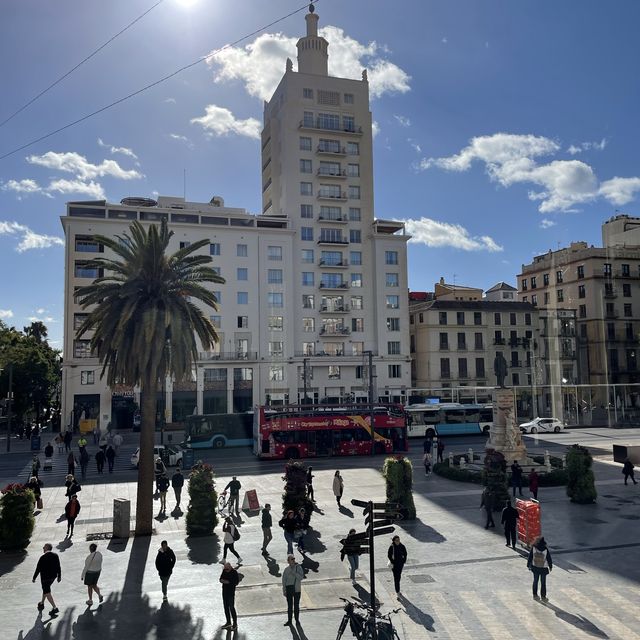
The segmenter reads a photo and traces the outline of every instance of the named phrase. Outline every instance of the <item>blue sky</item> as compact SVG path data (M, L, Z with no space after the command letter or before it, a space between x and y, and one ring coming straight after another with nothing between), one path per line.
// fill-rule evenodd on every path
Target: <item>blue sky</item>
M634 0L610 3L588 0L543 1L481 0L383 2L376 0L322 0L315 6L330 43L330 74L360 76L361 68L368 67L377 134L374 143L376 217L404 219L415 237L409 248L409 282L412 290L431 290L438 278L487 289L499 280L515 283L515 275L533 256L577 239L600 244L600 223L618 211L640 216L640 167L634 146L640 141L638 72L640 4ZM183 195L183 170L187 172L187 198L201 202L222 194L227 205L260 212L260 126L263 102L284 70L284 61L304 29L303 11L149 91L86 122L0 160L0 318L20 328L36 318L46 321L54 345L61 346L63 303L63 253L60 219L66 201L104 197L115 202L128 195ZM0 129L0 156L118 98L302 6L293 1L165 0L154 10L51 91ZM0 122L116 32L155 3L151 0L67 0L58 4L27 0L5 0L0 10L0 77L4 78Z

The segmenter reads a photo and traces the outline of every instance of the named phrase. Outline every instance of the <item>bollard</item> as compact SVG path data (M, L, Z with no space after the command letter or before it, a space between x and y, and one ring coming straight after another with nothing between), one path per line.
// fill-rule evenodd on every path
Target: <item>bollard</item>
M566 454L563 454L562 459L562 468L565 469L566 469L567 465L566 460Z
M471 446L468 450L468 462L471 464L473 464L474 460L473 448L472 450Z
M121 498L115 498L113 504L113 538L128 538L131 532L130 523L130 515L131 509L130 500Z
M460 469L464 469L466 466L466 458L463 456L461 456L459 461L459 465Z
M544 464L547 469L548 472L550 472L552 468L551 466L550 459L550 455L548 450L545 450L544 457Z
M454 457L453 452L449 452L449 467L453 468L454 464Z

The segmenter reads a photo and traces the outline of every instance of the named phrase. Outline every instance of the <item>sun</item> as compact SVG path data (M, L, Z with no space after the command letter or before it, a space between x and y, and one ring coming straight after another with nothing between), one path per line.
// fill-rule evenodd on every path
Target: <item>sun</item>
M189 8L195 5L198 1L199 0L174 0L181 6L187 8Z

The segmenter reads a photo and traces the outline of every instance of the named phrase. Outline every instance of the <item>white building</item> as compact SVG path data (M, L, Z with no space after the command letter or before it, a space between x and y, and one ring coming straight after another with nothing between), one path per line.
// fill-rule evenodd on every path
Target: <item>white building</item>
M73 299L74 288L89 283L97 274L83 268L83 262L100 249L92 235L121 235L133 219L151 223L166 217L174 233L172 250L178 250L179 244L209 238L209 251L227 284L219 287L220 310L212 319L219 329L220 342L215 353L201 353L192 382L165 385L158 393L158 408L168 421L177 421L194 412L221 413L246 410L259 403L286 404L308 399L337 402L346 397L366 400L369 390L369 351L373 358L373 396L401 402L410 384L409 332L407 291L406 236L402 223L374 219L371 119L366 71L360 81L330 77L327 72L327 41L317 36L317 15L311 11L306 17L308 34L298 42L298 72L288 60L286 71L270 102L265 104L262 139L263 213L257 217L225 206L219 197L208 203L185 202L182 198L124 199L120 205L104 202L70 203L62 220L66 238L65 323L62 408L65 424L83 417L126 426L131 420L137 389L108 389L100 379L98 362L89 353L88 342L75 340L75 330L82 321L82 312Z

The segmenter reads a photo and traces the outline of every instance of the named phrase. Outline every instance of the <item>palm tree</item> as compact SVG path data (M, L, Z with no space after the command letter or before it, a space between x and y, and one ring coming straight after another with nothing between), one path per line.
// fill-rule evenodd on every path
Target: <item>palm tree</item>
M204 350L210 350L219 338L212 324L192 300L199 300L216 311L217 307L215 295L201 284L207 282L222 284L226 281L207 265L212 261L210 255L195 255L210 242L206 238L169 255L165 253L172 234L164 220L160 227L152 224L147 230L136 220L124 235L111 238L98 235L94 239L116 254L117 258L100 257L91 260L87 266L98 270L99 276L92 284L78 289L75 296L82 308L91 311L77 333L78 338L92 330L91 347L102 365L101 378L106 375L108 384L139 385L141 390L141 418L140 453L135 531L137 535L148 535L152 532L154 463L153 454L158 383L170 374L180 381L191 375L192 365L198 354L197 336Z

